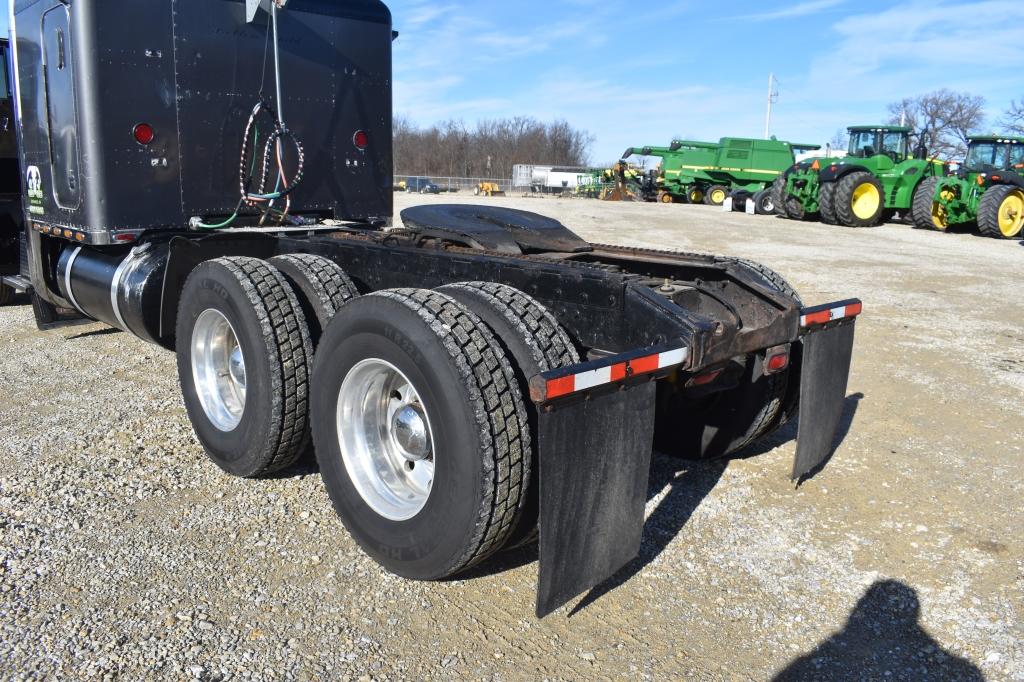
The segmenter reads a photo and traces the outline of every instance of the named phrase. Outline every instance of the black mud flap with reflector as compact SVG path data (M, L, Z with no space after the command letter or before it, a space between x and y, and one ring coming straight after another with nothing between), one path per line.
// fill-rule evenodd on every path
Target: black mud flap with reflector
M799 422L796 453L791 479L796 480L810 473L831 455L834 441L844 409L853 348L856 317L861 313L861 301L851 300L804 310L801 317L802 362L800 384Z
M603 582L636 557L640 548L653 442L657 379L668 375L688 359L688 349L678 346L653 347L546 373L531 380L531 396L539 409L539 576L536 615L542 618L583 592Z
M536 614L543 617L578 595L604 581L637 556L640 548L654 432L655 384L651 382L628 390L607 393L541 413L539 427L540 500L539 539L539 578Z

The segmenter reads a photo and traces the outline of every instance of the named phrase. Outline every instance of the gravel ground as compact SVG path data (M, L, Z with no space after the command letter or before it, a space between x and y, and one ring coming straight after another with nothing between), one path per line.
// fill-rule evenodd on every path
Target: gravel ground
M459 580L425 585L387 575L360 552L333 514L314 467L307 465L270 480L231 479L205 460L179 398L173 355L96 324L40 334L26 305L0 309L0 443L7 463L0 474L0 678L167 678L234 679L595 678L1024 680L1024 544L1021 529L1024 368L1023 246L961 234L923 233L898 224L859 231L734 214L700 206L615 204L557 199L496 198L486 201L551 214L594 241L716 252L761 260L784 274L810 303L860 295L867 305L858 332L842 445L823 472L797 489L787 477L795 446L791 428L733 461L691 464L655 456L642 555L609 583L541 622L531 614L537 567L533 550L500 556Z

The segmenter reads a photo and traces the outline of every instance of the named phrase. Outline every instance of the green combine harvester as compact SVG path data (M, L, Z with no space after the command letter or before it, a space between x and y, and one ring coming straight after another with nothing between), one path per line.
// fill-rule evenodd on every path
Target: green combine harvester
M1024 236L1024 138L1000 136L978 136L970 138L966 160L953 176L929 178L923 181L915 199L912 213L914 225L920 228L944 230L951 226L977 224L980 234L995 238L1014 239Z
M658 188L657 200L667 204L676 201L696 204L705 202L707 197L706 190L714 184L712 177L705 172L715 167L719 147L718 143L676 140L668 147L649 146L628 148L623 155L623 160L633 155L657 157L661 159L661 170L658 180Z
M803 220L819 214L823 223L859 227L876 226L896 211L907 215L924 180L944 176L945 166L942 162L927 158L927 152L921 145L911 154L910 145L911 128L901 126L853 126L848 129L850 140L848 155L842 158L830 157L808 159L792 166L776 181L773 190L776 212L791 219Z
M760 139L724 137L717 143L677 140L668 147L634 147L626 150L623 159L633 155L653 156L662 158L662 169L659 185L658 200L667 203L678 201L719 206L734 192L746 192L753 196L758 213L772 213L774 209L770 187L774 180L793 164L796 152L820 149L818 145L785 142L773 138L768 140Z

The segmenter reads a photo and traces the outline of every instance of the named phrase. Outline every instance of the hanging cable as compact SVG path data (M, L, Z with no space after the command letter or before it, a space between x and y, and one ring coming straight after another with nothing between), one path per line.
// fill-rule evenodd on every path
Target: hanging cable
M264 46L264 55L258 102L253 108L245 128L239 164L239 202L232 215L220 223L208 224L197 217L191 220L192 227L213 230L231 227L246 207L257 210L261 215L258 225L262 227L272 213L281 225L287 219L291 208L291 194L303 179L305 158L303 146L295 134L285 126L281 113L282 89L277 26L277 4L272 2L271 15ZM274 74L277 109L264 98L264 92L271 35L273 39ZM286 172L284 160L286 142L293 147L296 158L296 169L290 181ZM270 132L261 150L260 145L260 114L269 119ZM277 210L273 204L283 199L285 203L284 211ZM270 178L275 178L273 190L267 190ZM259 180L254 188L257 166L259 166Z

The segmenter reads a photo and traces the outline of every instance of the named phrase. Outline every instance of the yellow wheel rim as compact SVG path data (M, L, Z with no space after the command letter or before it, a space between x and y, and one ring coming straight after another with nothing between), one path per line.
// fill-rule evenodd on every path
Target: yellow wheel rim
M721 190L716 190L712 192L711 197L712 203L719 204L723 203L726 197L726 193Z
M673 202L673 198L671 194L666 193L664 194L663 194L661 199L662 203L664 203L669 204Z
M1000 231L1004 237L1010 238L1018 235L1024 227L1024 192L1016 191L1007 196L1000 206L998 214L998 223Z
M948 215L944 205L939 202L933 202L931 215L933 224L938 230L945 230L948 226Z
M690 192L689 197L691 203L699 203L703 201L703 193L699 190L694 190Z
M873 217L878 210L881 204L881 196L876 186L870 183L863 183L854 190L852 197L851 208L856 217L862 219L868 219Z

